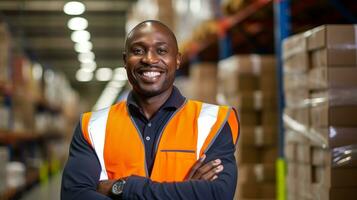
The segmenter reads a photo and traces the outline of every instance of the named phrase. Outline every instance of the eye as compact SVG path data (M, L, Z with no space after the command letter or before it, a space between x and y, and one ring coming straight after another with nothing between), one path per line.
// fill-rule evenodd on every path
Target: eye
M141 48L133 48L132 53L135 55L143 55L144 54L144 50Z
M157 51L159 55L163 55L167 53L167 50L163 48L158 48Z

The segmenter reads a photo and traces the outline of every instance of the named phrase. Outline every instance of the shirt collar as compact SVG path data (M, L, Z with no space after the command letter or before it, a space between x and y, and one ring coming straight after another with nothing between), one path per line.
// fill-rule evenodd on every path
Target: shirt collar
M161 107L160 109L172 108L177 109L184 103L185 99L185 98L175 86L174 86L171 94L167 100ZM129 106L133 106L139 109L140 109L140 107L134 97L132 93L133 92L130 92L127 98L127 102Z

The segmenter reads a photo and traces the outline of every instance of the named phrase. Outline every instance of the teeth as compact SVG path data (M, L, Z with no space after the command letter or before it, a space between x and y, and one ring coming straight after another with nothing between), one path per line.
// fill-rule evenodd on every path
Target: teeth
M144 72L143 75L151 78L155 77L160 75L160 73L158 72Z

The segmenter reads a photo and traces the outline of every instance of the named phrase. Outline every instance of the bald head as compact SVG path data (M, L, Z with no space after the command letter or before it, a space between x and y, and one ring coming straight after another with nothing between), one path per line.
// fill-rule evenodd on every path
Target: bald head
M169 39L173 41L174 47L178 52L178 48L177 41L176 37L169 27L162 23L162 22L155 20L146 20L136 25L128 34L125 41L125 52L129 51L128 50L129 45L133 39L136 35L137 32L142 31L154 31L152 30L164 32L168 37Z

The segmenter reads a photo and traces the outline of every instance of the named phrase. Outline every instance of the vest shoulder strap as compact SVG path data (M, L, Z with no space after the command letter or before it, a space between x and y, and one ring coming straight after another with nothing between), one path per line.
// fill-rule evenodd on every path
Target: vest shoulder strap
M104 159L104 150L105 142L106 128L109 112L111 107L107 107L107 108L92 112L88 123L87 129L88 139L89 139L92 146L96 153L102 169L101 172L100 176L100 180L106 180L108 179L108 175L106 169Z
M219 106L211 104L203 103L202 104L202 105L200 113L197 120L198 137L197 140L197 152L198 152L200 152L203 146L203 145L217 120L219 111ZM198 153L196 154L198 159L200 155L199 153Z

